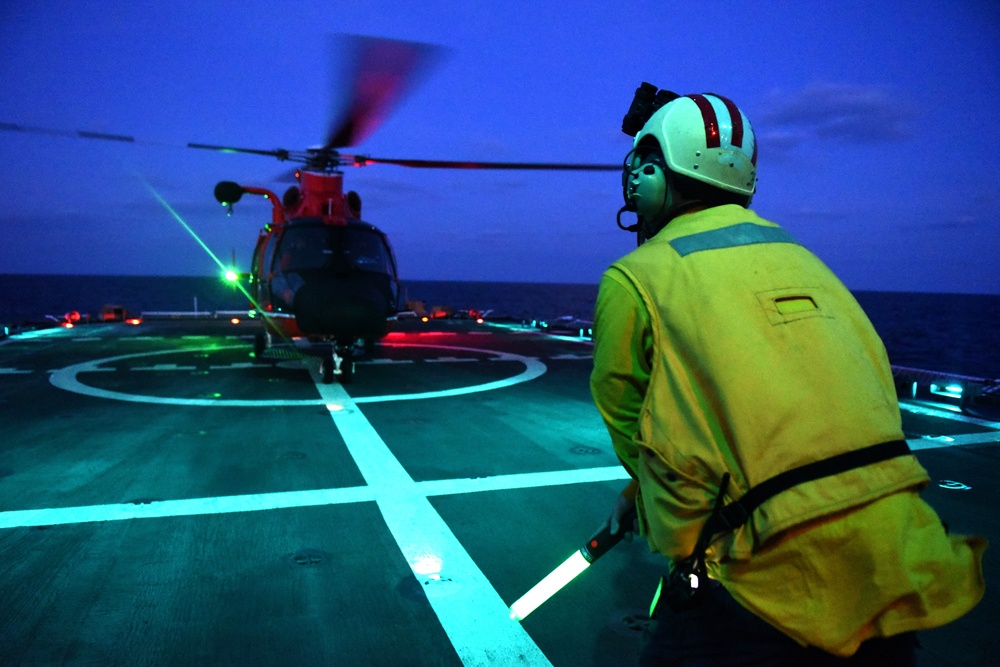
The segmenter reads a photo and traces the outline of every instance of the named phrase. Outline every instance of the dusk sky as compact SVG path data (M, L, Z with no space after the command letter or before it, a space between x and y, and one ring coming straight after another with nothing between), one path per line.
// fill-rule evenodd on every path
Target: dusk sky
M151 275L214 275L215 264L143 184L159 193L216 254L246 270L257 230L269 219L269 205L262 199L243 200L228 219L211 194L216 182L227 179L284 192L282 176L294 166L268 157L219 154L185 148L189 141L267 149L302 149L322 143L333 117L343 110L346 63L331 56L333 35L348 33L424 42L445 47L436 63L373 135L345 152L399 158L620 164L632 142L619 129L636 87L644 80L680 93L717 92L734 100L750 118L759 139L759 181L753 209L784 226L856 290L1000 293L1000 191L992 162L1000 123L1000 5L994 0L818 2L447 2L437 1L208 2L30 1L0 4L0 123L131 135L141 143L130 144L0 131L0 273ZM377 165L347 170L345 180L364 200L364 218L390 235L403 279L596 283L607 265L634 247L634 237L617 229L614 216L622 204L620 173L445 171Z

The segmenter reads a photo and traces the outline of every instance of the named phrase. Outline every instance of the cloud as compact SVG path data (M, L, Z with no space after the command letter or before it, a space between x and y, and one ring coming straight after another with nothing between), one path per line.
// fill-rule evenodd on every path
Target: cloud
M766 109L756 122L764 144L787 150L808 139L818 139L851 144L865 144L907 141L915 135L912 121L917 116L917 111L887 87L834 83L816 83L792 93L777 91L771 94L764 105Z

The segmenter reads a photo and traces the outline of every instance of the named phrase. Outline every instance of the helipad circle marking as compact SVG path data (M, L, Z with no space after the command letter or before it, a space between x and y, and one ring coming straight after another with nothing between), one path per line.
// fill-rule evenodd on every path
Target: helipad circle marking
M183 350L167 350L122 355L78 363L53 371L50 375L50 383L55 387L74 393L100 398L129 402L167 405L224 407L285 407L325 405L329 402L325 398L307 399L283 399L261 400L163 397L112 391L84 384L76 377L79 373L105 371L99 366L127 359L174 354L188 354L246 348L241 345ZM396 347L410 347L429 348L485 354L500 360L520 362L525 365L525 370L519 374L506 379L450 389L435 391L353 398L354 403L369 403L399 400L416 400L461 395L498 389L533 380L546 372L547 366L537 359L506 352L454 346L411 344L392 344Z

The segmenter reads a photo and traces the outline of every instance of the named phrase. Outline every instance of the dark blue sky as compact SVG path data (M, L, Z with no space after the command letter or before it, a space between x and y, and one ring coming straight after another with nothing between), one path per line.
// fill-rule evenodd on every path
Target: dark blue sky
M211 275L216 266L142 184L151 183L217 254L247 266L254 237L270 211L262 199L241 203L228 219L211 195L219 179L284 189L279 179L289 166L269 158L216 154L183 148L188 141L252 147L300 149L321 143L341 100L336 93L346 67L330 57L331 34L354 33L435 43L447 53L378 131L351 152L406 158L619 163L631 145L619 126L636 86L643 80L683 93L711 91L727 95L745 109L758 135L760 147L757 212L782 224L827 262L854 289L1000 293L1000 193L992 164L1000 107L1000 10L994 1L786 2L408 2L32 2L0 7L0 122L127 134L148 143L134 145L0 132L1 273ZM614 226L621 195L618 173L453 172L372 166L347 171L346 184L363 195L366 218L391 235L404 279L509 280L595 283L606 265L632 248L635 240Z

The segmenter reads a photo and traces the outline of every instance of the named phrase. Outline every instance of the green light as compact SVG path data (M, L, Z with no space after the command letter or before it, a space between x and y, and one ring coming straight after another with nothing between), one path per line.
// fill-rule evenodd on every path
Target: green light
M510 606L510 618L516 621L522 620L550 597L561 589L587 568L591 564L581 552L577 551Z
M227 269L225 273L225 279L230 282L238 282L239 276L237 272L231 269Z
M142 176L136 173L136 177L141 181L146 188L167 211L188 233L219 267L228 274L231 270L222 263L219 259L171 206ZM256 309L259 305L244 287L238 282L234 281L238 288Z

